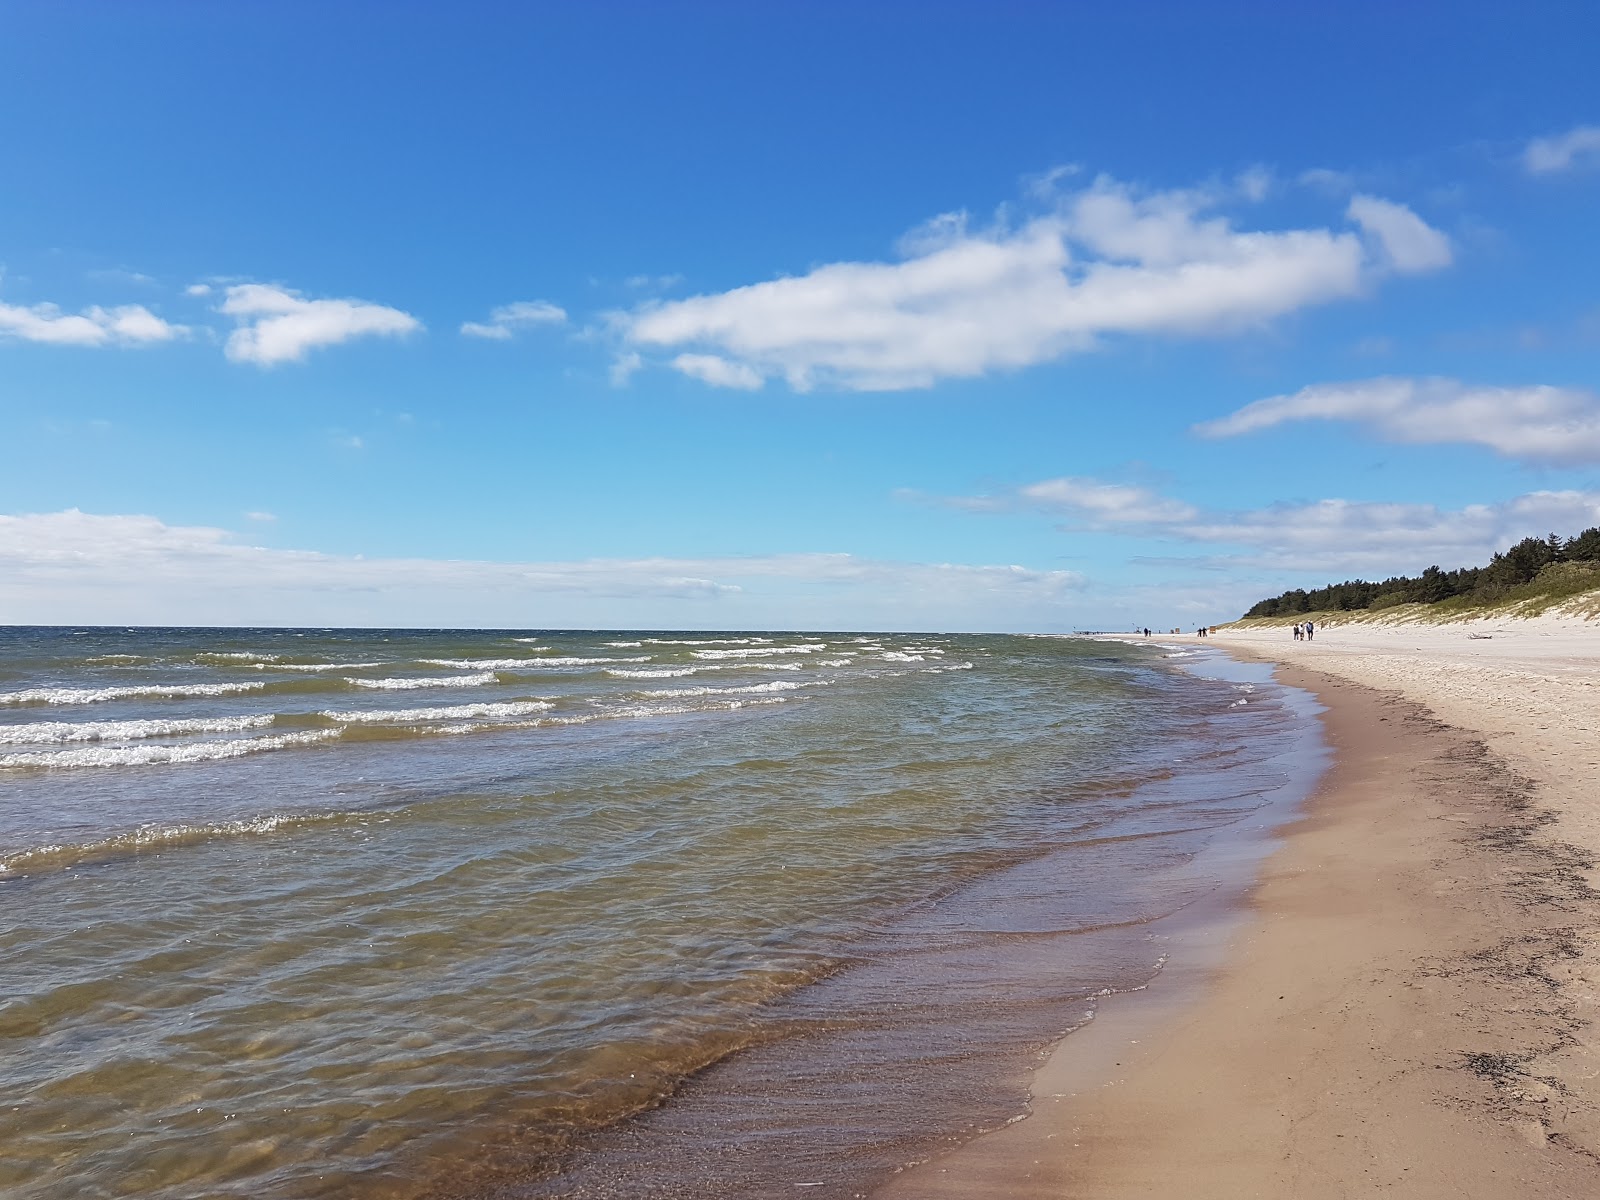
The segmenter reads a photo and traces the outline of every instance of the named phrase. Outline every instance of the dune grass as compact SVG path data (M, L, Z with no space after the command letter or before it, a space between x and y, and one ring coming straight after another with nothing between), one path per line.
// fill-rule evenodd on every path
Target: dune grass
M1371 609L1329 610L1240 619L1217 628L1285 628L1308 619L1316 625L1366 624L1370 625L1443 624L1482 620L1533 618L1549 612L1586 618L1600 617L1600 562L1563 562L1548 564L1534 580L1508 589L1492 602L1462 595L1433 603L1406 603Z

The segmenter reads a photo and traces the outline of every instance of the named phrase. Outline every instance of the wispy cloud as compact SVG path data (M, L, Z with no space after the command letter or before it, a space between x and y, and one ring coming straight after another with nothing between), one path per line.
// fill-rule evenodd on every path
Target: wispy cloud
M1368 572L1384 576L1437 563L1450 567L1487 561L1490 554L1523 537L1557 531L1569 534L1600 522L1600 493L1574 490L1533 492L1501 503L1472 505L1452 510L1429 504L1352 501L1335 498L1241 510L1206 510L1148 489L1081 478L1063 478L1024 486L996 495L948 500L956 507L989 512L1036 511L1061 518L1062 532L1114 532L1144 540L1227 548L1220 558L1213 554L1189 561L1285 572Z
M1404 273L1419 273L1441 269L1450 265L1453 257L1449 238L1431 227L1406 206L1371 196L1358 194L1352 198L1347 209L1347 216L1362 228L1376 243L1375 259L1387 262L1394 270Z
M1358 502L1335 499L1202 518L1174 531L1184 540L1247 547L1249 552L1228 557L1228 564L1311 572L1350 572L1384 577L1437 564L1448 568L1486 563L1493 553L1527 536L1541 536L1553 530L1569 534L1600 523L1600 493L1581 491L1538 491L1498 503L1445 509L1429 504Z
M625 338L639 349L679 350L673 366L704 379L706 357L742 368L707 381L748 388L752 377L785 379L795 389L826 385L859 390L903 389L1041 363L1119 335L1213 336L1239 333L1308 306L1358 296L1384 275L1436 270L1450 263L1449 241L1403 205L1369 196L1357 197L1345 214L1354 227L1240 231L1219 209L1239 199L1240 189L1146 192L1103 178L1081 190L1058 197L1052 210L1015 228L1005 224L974 233L962 213L936 217L902 239L900 262L835 262L809 272L677 301L647 305L617 318Z
M1224 417L1195 426L1196 432L1214 438L1238 436L1297 421L1336 420L1356 422L1387 441L1412 444L1469 444L1485 446L1506 457L1525 462L1567 466L1600 463L1600 396L1585 390L1547 386L1501 387L1470 385L1452 379L1387 377L1361 381L1313 385L1297 392L1260 399Z
M228 286L218 311L234 318L238 325L225 342L225 354L230 360L265 366L302 361L311 349L335 345L363 337L380 336L389 337L404 336L423 328L420 321L401 310L358 299L307 299L298 291L273 285L251 283Z
M55 304L43 303L27 307L0 302L0 337L45 344L92 347L136 347L168 342L189 333L186 327L169 323L142 305L126 305L107 308L94 305L77 313L65 313Z
M221 528L174 526L144 515L98 515L74 511L0 517L0 612L12 621L299 624L661 625L733 627L1030 628L1058 621L1085 581L1076 572L1001 565L895 562L834 553L802 553L741 557L602 559L561 562L505 562L353 557L251 546Z
M1523 161L1525 169L1531 174L1548 174L1566 171L1581 166L1600 164L1600 126L1579 126L1561 134L1533 139L1524 150Z
M1190 520L1199 514L1194 507L1141 486L1108 482L1086 477L1065 477L1044 480L992 495L941 498L942 504L977 512L1035 511L1067 517L1075 528L1100 530L1155 525Z
M468 322L461 324L460 331L465 336L495 340L509 340L521 332L534 328L565 323L568 315L564 309L550 302L540 300L515 302L493 309L487 323Z
M714 386L746 390L755 390L763 387L764 379L760 373L746 364L730 361L715 354L680 354L672 360L672 366L682 373Z
M633 375L643 368L643 357L634 351L618 355L609 368L608 374L611 384L616 387L627 386Z

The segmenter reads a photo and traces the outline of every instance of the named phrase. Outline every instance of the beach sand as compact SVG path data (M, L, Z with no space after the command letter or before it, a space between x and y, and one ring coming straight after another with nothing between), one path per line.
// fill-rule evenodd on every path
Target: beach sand
M886 1200L946 1197L1351 1197L1385 1192L1418 1197L1600 1196L1600 986L1600 795L1600 626L1550 617L1472 625L1328 626L1310 643L1293 643L1287 628L1221 631L1209 645L1280 662L1279 677L1318 695L1335 760L1317 793L1265 866L1246 912L1213 927L1216 953L1199 933L1145 993L1108 999L1094 1024L1059 1045L1035 1077L1029 1118L908 1169L874 1196Z

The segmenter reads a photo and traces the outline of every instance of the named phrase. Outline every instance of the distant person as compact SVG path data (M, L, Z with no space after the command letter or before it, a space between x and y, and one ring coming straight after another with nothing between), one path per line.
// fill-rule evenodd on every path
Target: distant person
M1292 628L1292 639L1297 641L1302 640L1303 634L1303 629L1301 623L1295 623Z
M1305 624L1304 634L1307 641L1312 640L1314 636L1314 626L1312 622L1308 621Z

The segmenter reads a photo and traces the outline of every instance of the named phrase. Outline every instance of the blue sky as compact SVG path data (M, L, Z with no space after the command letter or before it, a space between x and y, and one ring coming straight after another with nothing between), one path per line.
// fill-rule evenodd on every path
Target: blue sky
M1282 5L804 4L57 4L0 2L5 184L0 190L0 621L1055 629L1220 622L1282 587L1480 561L1507 539L1600 523L1600 237L1600 88L1592 79L1600 16L1592 6L1348 5L1316 13Z

